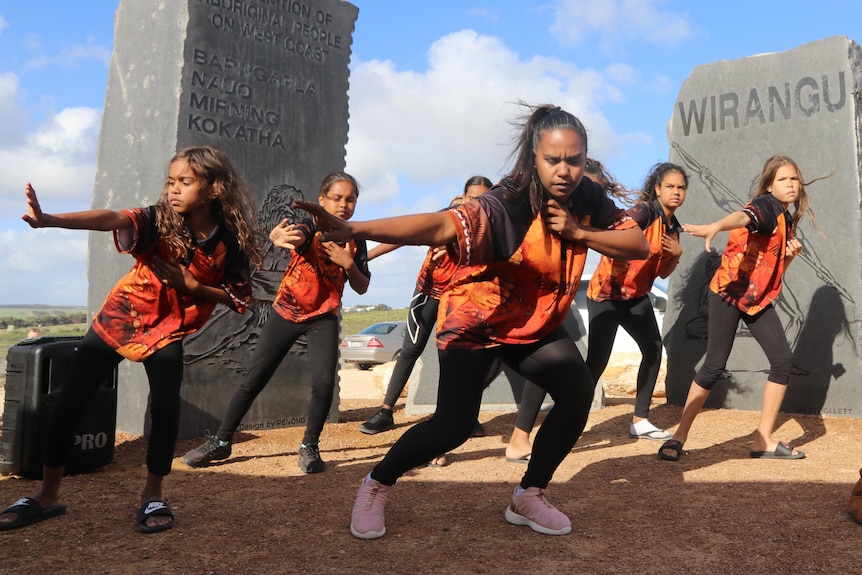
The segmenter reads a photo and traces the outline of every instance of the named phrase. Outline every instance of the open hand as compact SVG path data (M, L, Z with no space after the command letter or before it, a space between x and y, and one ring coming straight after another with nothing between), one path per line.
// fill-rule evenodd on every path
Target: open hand
M683 229L685 232L696 237L701 237L705 238L705 250L710 253L711 250L711 241L719 231L718 227L713 224L700 225L688 224L684 224Z
M667 234L663 234L662 239L662 243L663 251L667 252L670 256L675 257L680 257L682 253L682 249L677 237L674 235Z
M351 239L353 235L353 231L350 225L345 221L327 212L320 204L301 200L294 200L293 207L307 211L312 216L317 227L324 231L322 240L343 243Z
M20 217L33 228L40 228L45 226L43 213L34 189L29 181L25 186L25 193L27 200L28 207L27 212Z
M288 219L283 219L269 234L270 239L274 245L281 248L294 250L303 245L307 239L305 234L298 225L289 223Z
M343 269L345 269L353 262L353 258L349 244L341 245L335 242L329 241L324 241L320 244L329 259L334 263Z

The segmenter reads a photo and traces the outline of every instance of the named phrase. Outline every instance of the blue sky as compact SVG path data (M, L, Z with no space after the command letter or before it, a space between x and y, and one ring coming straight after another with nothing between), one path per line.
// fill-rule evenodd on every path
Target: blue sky
M622 183L636 188L654 163L668 159L666 128L681 84L696 65L785 50L829 36L842 35L862 42L862 0L761 2L729 0L721 3L672 0L548 0L543 2L450 0L360 1L352 48L350 91L350 140L347 146L347 168L364 187L355 218L363 219L437 209L447 204L469 175L482 174L494 179L504 173L516 100L558 104L581 117L589 131L591 156L601 159ZM113 20L118 0L88 0L84 2L16 2L0 1L0 271L0 304L36 303L82 305L86 302L87 233L61 230L32 230L21 221L24 182L32 181L47 212L89 209L95 175L97 142L113 40ZM344 304L370 303L406 307L425 250L413 246L372 261L372 285L362 298L345 289ZM382 100L391 113L386 119L374 115ZM95 241L112 241L106 233Z

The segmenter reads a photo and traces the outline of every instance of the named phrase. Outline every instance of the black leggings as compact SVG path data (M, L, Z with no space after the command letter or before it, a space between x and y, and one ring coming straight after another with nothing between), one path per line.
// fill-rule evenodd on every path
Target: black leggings
M407 319L407 331L403 341L403 345L390 379L383 403L393 407L405 387L416 362L423 352L429 338L435 328L439 305L439 301L423 293L417 288L412 297Z
M84 337L65 381L60 391L47 429L44 464L48 467L66 467L74 441L74 432L84 413L84 408L106 378L111 376L114 369L124 358L100 338L91 328ZM159 350L143 361L149 382L151 426L146 460L148 471L154 475L165 476L170 473L179 426L180 412L180 392L183 370L182 341L176 341Z
M754 338L762 348L770 363L769 381L785 385L789 382L793 359L792 351L788 343L782 326L775 310L771 304L755 316L751 316L742 312L716 294L710 291L708 297L708 338L706 355L702 366L695 375L694 380L699 386L707 390L711 389L724 370L731 351L739 321L743 320Z
M407 329L401 352L398 357L388 384L383 405L394 406L408 381L417 360L421 356L430 337L435 329L439 306L439 300L425 294L417 287L412 297L407 319ZM515 426L530 432L545 398L545 391L526 381ZM498 359L492 363L483 379L484 383L483 388L488 386L500 372L501 363Z
M651 401L660 370L662 353L661 337L653 309L648 295L633 300L619 301L608 300L601 302L586 299L589 316L587 364L596 385L606 368L611 354L618 327L622 326L638 345L642 356L637 377L634 416L648 418Z
M291 322L273 311L263 327L254 352L249 361L250 370L232 397L225 417L217 433L218 438L224 441L231 441L233 435L256 398L265 387L292 346L301 335L306 334L309 350L313 350L314 355L308 362L311 373L311 396L306 428L302 444L317 444L333 399L337 365L338 339L338 317L333 314L325 314L317 318L301 323Z
M522 487L546 487L558 466L569 453L585 427L593 396L592 380L581 355L568 333L562 327L535 344L507 345L483 350L439 350L440 376L436 411L432 417L415 425L406 431L371 473L372 477L383 484L392 485L406 472L464 443L470 436L480 408L484 377L491 365L498 357L511 368L549 393L554 402L536 436L527 470L521 482Z

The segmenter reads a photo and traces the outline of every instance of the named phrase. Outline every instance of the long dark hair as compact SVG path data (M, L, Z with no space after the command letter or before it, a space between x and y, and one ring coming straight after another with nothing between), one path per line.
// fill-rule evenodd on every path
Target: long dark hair
M831 177L832 174L806 182L799 167L795 161L785 154L776 154L766 160L752 197L768 194L774 182L778 169L784 166L790 166L796 170L800 183L800 194L793 203L794 207L794 212L792 216L792 224L795 230L801 221L802 217L807 214L811 225L818 233L822 234L815 224L813 211L809 204L809 199L805 187L810 185L819 180Z
M469 187L476 185L483 186L489 189L493 187L493 183L486 177L477 175L469 178L464 185L464 193L465 195Z
M630 205L635 201L633 197L634 193L618 182L605 166L599 161L591 158L587 158L583 175L601 186L610 197L619 201L624 204Z
M587 143L586 129L578 118L557 106L544 104L535 107L520 101L520 105L527 111L513 124L521 128L515 143L515 147L508 158L514 164L508 176L514 183L515 190L507 193L506 198L512 200L520 198L526 193L528 193L534 216L540 211L544 200L544 189L535 169L535 153L544 132L568 129L573 130L582 137L586 153Z

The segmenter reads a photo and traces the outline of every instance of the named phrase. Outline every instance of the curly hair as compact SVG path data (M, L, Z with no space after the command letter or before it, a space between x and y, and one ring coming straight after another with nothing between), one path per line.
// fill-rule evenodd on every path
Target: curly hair
M213 217L222 224L233 237L254 268L259 268L263 259L256 228L255 203L247 184L237 171L228 157L220 150L211 146L186 147L174 155L168 165L180 159L187 160L192 171L199 177L203 178L216 193L216 197L210 203ZM167 178L156 205L157 229L166 242L172 255L178 260L182 260L194 248L194 241L185 223L185 219L171 208L168 195L169 186Z

